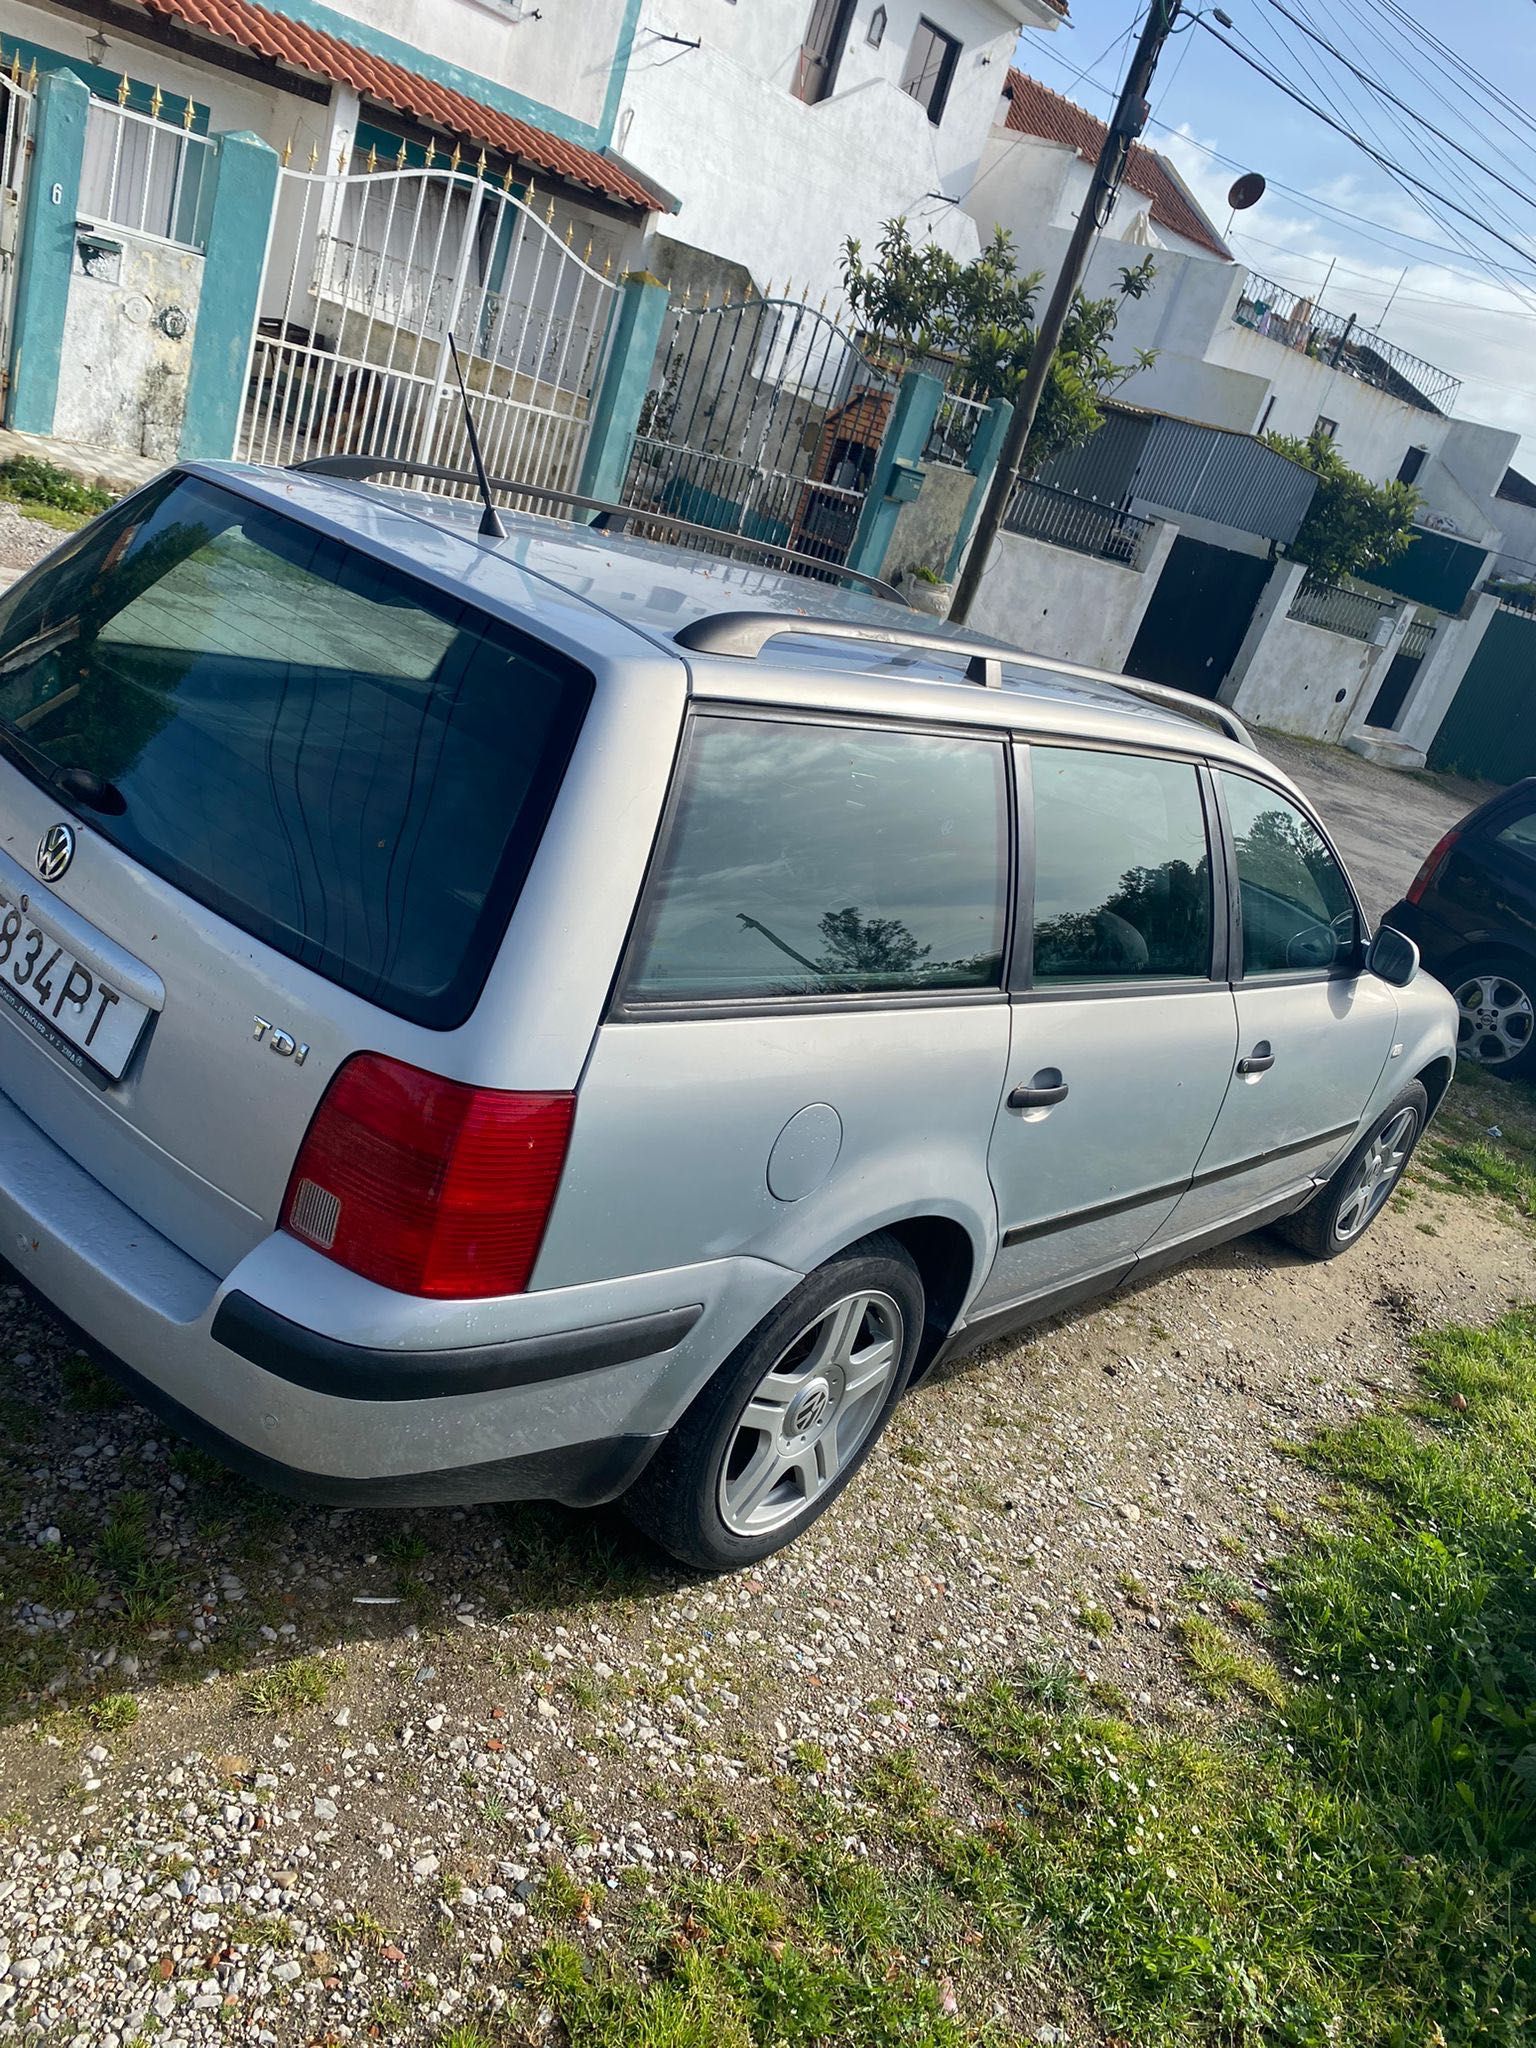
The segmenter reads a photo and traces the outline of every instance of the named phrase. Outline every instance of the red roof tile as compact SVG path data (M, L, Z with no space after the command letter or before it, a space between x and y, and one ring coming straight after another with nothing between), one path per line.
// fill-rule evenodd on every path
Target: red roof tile
M1084 160L1096 161L1107 133L1106 124L1082 108L1021 71L1010 68L1004 90L1010 102L1006 129L1071 146ZM1142 144L1133 144L1124 182L1151 200L1150 215L1154 223L1230 262L1233 254L1199 211L1162 157Z
M321 31L311 29L246 0L140 0L148 12L234 42L242 48L317 77L347 84L370 100L411 115L424 124L640 209L658 210L658 198L622 167L598 152L574 145Z

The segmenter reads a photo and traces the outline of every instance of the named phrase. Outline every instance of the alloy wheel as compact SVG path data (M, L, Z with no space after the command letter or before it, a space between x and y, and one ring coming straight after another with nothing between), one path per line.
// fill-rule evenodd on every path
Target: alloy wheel
M1468 977L1453 991L1459 1014L1458 1052L1483 1065L1497 1067L1515 1060L1531 1046L1536 1024L1536 1008L1528 991L1505 974L1490 972Z
M1410 1106L1398 1112L1374 1136L1349 1177L1334 1221L1335 1238L1348 1242L1361 1234L1383 1207L1406 1166L1417 1131L1418 1119L1416 1110Z
M740 1416L719 1476L719 1510L726 1527L739 1536L759 1536L785 1525L830 1488L862 1448L879 1421L905 1346L905 1319L897 1300L883 1292L859 1291L832 1304L803 1329L759 1381Z

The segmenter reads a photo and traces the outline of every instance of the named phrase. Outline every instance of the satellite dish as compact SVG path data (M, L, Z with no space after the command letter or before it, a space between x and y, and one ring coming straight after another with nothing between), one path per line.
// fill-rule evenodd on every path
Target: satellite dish
M1242 174L1232 185L1227 196L1229 204L1233 211L1246 210L1257 204L1267 190L1267 182L1263 175L1256 172Z

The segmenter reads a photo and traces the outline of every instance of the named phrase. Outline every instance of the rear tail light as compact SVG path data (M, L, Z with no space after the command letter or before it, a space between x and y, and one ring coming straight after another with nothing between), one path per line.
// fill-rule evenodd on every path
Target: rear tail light
M1461 828L1457 826L1447 831L1430 852L1406 893L1406 901L1416 905L1421 903L1424 895L1435 880L1461 835Z
M281 1216L283 1228L352 1271L397 1291L433 1298L475 1298L517 1293L525 1288L539 1250L565 1159L576 1100L572 1094L506 1092L469 1087L375 1053L357 1054L339 1070L317 1109L293 1169Z

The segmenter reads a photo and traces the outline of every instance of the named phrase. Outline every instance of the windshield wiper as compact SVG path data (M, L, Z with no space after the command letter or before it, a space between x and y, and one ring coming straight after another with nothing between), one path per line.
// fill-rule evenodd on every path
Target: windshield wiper
M127 811L127 799L114 783L83 766L64 766L52 760L24 737L12 722L0 720L0 748L14 757L23 768L66 800L106 815L119 816Z

